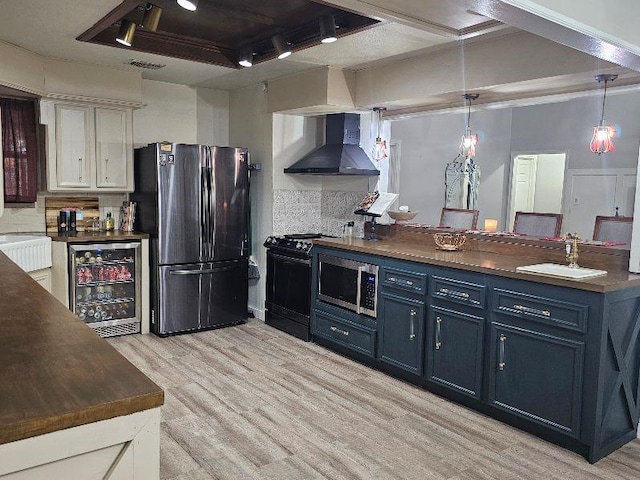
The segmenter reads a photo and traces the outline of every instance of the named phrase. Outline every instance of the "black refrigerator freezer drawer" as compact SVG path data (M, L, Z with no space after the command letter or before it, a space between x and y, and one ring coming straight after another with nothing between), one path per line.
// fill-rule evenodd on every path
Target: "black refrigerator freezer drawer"
M247 315L248 271L248 260L242 259L232 261L164 266L158 266L159 292L158 313L154 316L153 331L160 335L189 332L214 328L245 322Z

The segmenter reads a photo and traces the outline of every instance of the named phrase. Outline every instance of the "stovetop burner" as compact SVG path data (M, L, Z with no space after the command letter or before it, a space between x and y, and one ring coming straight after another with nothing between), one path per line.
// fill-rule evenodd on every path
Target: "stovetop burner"
M284 235L284 238L291 239L310 239L321 238L323 235L320 233L304 233L302 234L294 234Z

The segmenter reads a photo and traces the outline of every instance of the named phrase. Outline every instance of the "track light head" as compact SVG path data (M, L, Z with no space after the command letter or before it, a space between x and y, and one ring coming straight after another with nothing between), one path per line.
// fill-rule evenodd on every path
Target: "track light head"
M158 7L158 6L148 2L144 8L144 13L141 25L145 30L153 32L157 30L162 12L162 8Z
M282 34L278 34L273 36L271 40L275 50L276 56L277 54L278 59L283 59L287 57L292 53L291 49Z
M243 47L240 52L240 54L238 62L241 66L246 67L252 67L253 63L253 52L251 48L252 47Z
M183 8L190 11L194 11L197 9L198 1L200 0L177 0L177 3Z
M335 20L333 15L327 15L320 18L320 30L321 42L326 44L335 42L337 39Z
M128 47L132 45L133 40L136 28L136 24L135 23L125 19L123 19L116 39L117 42Z

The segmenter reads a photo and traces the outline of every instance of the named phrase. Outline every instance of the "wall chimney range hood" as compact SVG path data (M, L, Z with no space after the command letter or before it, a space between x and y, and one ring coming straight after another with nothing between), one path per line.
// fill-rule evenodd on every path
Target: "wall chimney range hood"
M284 173L295 174L328 175L357 175L374 176L380 173L368 156L359 145L360 139L360 115L342 113L326 115L326 144L309 153L289 167L284 169Z

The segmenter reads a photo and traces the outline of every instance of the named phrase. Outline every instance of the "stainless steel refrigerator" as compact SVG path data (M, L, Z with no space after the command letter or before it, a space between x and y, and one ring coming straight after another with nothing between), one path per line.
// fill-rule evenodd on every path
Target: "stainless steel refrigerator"
M135 150L135 192L129 197L137 203L136 229L150 234L151 303L152 307L151 330L159 335L189 332L243 323L247 315L248 275L248 151L242 148L162 143L156 143Z

